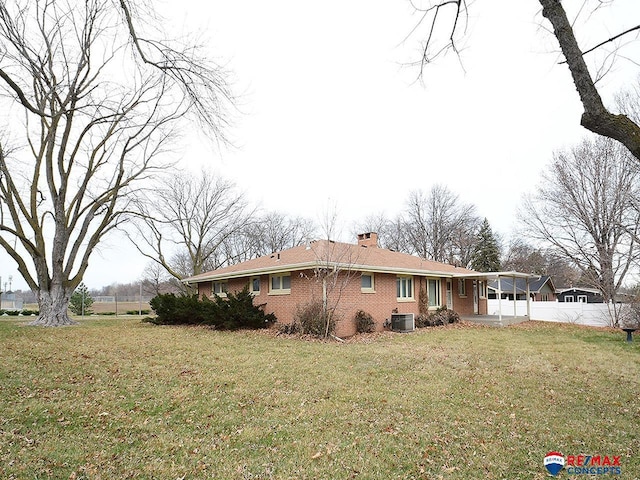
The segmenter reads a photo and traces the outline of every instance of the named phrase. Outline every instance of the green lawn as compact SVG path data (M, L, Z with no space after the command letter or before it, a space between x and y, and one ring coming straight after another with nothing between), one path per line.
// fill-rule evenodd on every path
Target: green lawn
M206 479L387 479L396 478L453 479L550 479L543 466L544 454L555 449L567 455L593 454L621 456L622 479L640 479L640 336L627 345L623 332L538 323L500 329L467 326L437 327L410 334L376 334L343 343L302 340L259 332L217 332L202 328L161 327L141 323L139 319L88 319L77 326L55 329L29 328L16 319L0 320L0 479ZM557 478L570 478L565 469Z

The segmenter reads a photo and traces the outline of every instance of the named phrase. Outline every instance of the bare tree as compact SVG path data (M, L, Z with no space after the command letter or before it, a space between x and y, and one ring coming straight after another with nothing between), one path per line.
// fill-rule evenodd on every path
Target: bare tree
M286 249L302 245L315 237L316 228L311 220L300 217L290 217L284 214L276 212L268 212L258 216L256 221L249 224L237 235L229 239L229 251L238 251L237 261L243 261Z
M623 113L614 113L605 106L596 85L597 80L602 76L602 70L610 72L611 68L598 67L595 76L589 70L585 57L592 52L610 45L615 45L620 39L637 37L640 25L634 25L623 27L614 35L595 44L580 47L576 38L575 22L570 20L560 0L538 0L542 8L542 15L550 22L553 34L557 40L578 92L584 111L580 124L594 133L617 140L628 148L636 159L640 160L640 125ZM446 52L459 52L458 43L465 35L469 10L474 3L463 0L427 0L422 6L412 2L419 14L419 22L411 33L421 32L423 39L422 55L419 61L422 73L424 66ZM592 13L601 8L606 8L614 3L604 0L585 1L582 5L581 11ZM589 3L594 7L589 9ZM444 37L444 41L439 40Z
M310 243L309 247L313 252L316 258L316 265L313 271L313 277L319 287L314 293L320 292L321 297L313 299L307 307L320 306L316 311L320 318L315 319L315 324L321 327L318 332L325 337L332 336L335 325L343 316L344 312L351 306L344 304L343 297L347 287L361 274L354 267L366 257L367 250L358 246L345 243L335 242L331 240L321 240Z
M128 0L113 1L97 0L58 2L50 0L31 2L0 1L0 84L3 92L4 136L0 142L0 244L16 262L20 273L31 288L37 292L40 315L34 324L52 326L72 323L67 313L69 298L82 279L94 250L108 233L121 224L130 206L130 199L141 181L168 165L160 160L187 116L192 113L215 136L225 124L223 112L229 93L220 69L200 56L198 45L186 39L180 44L152 38L145 32L153 26L153 13L148 3L134 4Z
M564 256L552 250L550 251L534 246L523 240L520 236L516 236L509 243L502 262L502 269L509 271L514 271L525 272L540 275L547 275L551 276L555 285L561 287L577 286L581 275L580 271L575 268Z
M405 223L401 216L397 216L395 219L389 219L382 213L367 216L364 220L356 224L355 228L352 232L352 236L355 237L360 233L374 232L378 234L378 242L380 247L400 252L409 253L413 253L413 249L404 231L405 227Z
M246 227L255 221L254 210L248 204L243 193L238 191L234 183L208 171L203 171L197 176L187 173L178 174L168 177L161 181L151 194L144 197L138 209L140 213L136 222L138 234L129 236L142 254L160 265L172 276L177 279L198 274L234 263L241 253L228 248L230 239L242 233Z
M175 293L179 292L184 288L184 284L171 277L163 267L156 262L149 262L143 272L142 285L143 292L147 295L155 296L166 293Z
M571 151L556 153L537 193L526 198L519 216L531 238L537 240L571 261L582 273L585 280L601 291L605 302L612 302L623 283L627 273L638 257L637 237L640 226L640 213L632 206L640 190L638 168L628 150L608 138L599 137L594 140L585 140ZM617 313L612 311L613 324L617 324Z
M407 202L404 231L408 238L414 253L422 257L441 262L453 262L460 253L460 248L464 244L466 235L475 236L474 227L480 225L481 221L475 212L475 206L461 202L459 196L450 191L445 185L435 184L428 193L418 190L410 193Z

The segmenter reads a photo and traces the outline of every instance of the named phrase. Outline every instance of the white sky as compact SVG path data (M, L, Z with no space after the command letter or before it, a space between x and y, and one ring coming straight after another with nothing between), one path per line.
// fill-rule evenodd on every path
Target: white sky
M234 73L234 90L241 97L230 135L237 147L220 151L195 136L181 154L185 163L196 173L205 164L232 181L265 209L316 219L331 205L336 205L347 235L352 224L381 211L391 218L401 212L410 189L428 190L434 183L444 183L465 201L475 204L481 216L486 216L496 232L508 238L516 226L515 212L522 194L535 188L541 172L555 150L575 145L587 132L578 125L582 109L566 65L558 65L557 43L540 25L547 26L536 0L478 0L472 3L470 24L461 61L452 54L427 68L424 84L415 81L418 70L405 64L419 55L419 36L403 41L417 20L406 0L329 0L322 2L295 0L186 0L166 2L168 14L178 28L200 27L210 42L211 54ZM139 280L146 263L128 243L114 237L94 256L84 281L90 288ZM581 20L575 25L584 49L640 22L640 1L617 0L615 7L589 19L588 33ZM616 91L636 80L638 69L631 62L620 60L611 74L602 81L601 93L608 103ZM0 255L0 276L14 275L13 288L26 288L10 261ZM564 8L576 8L582 0L566 0Z

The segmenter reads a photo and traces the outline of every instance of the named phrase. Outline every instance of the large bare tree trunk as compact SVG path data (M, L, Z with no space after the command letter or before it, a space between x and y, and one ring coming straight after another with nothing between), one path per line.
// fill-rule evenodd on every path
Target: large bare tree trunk
M39 309L39 315L37 319L29 325L56 327L59 326L72 325L76 323L68 316L68 306L72 291L57 283L52 282L48 290L40 289L37 294Z

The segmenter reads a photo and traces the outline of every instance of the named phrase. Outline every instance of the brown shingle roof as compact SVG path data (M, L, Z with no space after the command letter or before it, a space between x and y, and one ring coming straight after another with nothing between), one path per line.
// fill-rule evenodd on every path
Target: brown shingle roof
M323 240L318 240L309 244L288 249L268 255L184 279L183 282L194 283L204 281L307 269L325 266L329 267L348 268L361 271L383 272L401 274L433 275L449 277L455 274L474 273L473 271L443 263L422 259L416 256L385 249Z

